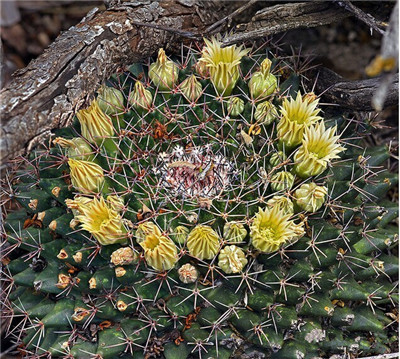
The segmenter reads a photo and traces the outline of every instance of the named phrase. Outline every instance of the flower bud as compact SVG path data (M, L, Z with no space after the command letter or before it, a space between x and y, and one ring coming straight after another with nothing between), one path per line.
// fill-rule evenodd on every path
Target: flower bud
M181 267L178 270L179 279L184 283L186 284L190 283L194 283L197 279L199 275L199 274L196 268L192 265L188 263L186 264L185 264Z
M98 94L97 101L100 108L104 113L110 116L116 116L124 111L124 97L123 93L119 90L115 88L105 86L101 86L99 90L98 89Z
M100 108L98 104L97 100L93 100L89 108L82 110L78 111L76 115L80 123L81 127L81 132L82 136L92 143L101 143L106 138L110 137L114 135L114 130L112 122L109 116L104 113Z
M153 268L158 271L164 271L173 268L175 264L178 260L177 249L175 245L172 240L164 236L153 233L146 236L145 240L139 243L144 250L144 256L147 263L149 265Z
M116 266L124 265L128 265L132 263L137 263L139 257L138 254L132 248L128 247L122 247L112 252L111 257L111 263L115 265Z
M109 195L106 200L107 200L108 205L110 205L114 210L118 212L122 212L124 210L125 206L123 198L116 195Z
M195 75L191 75L191 76L187 78L181 83L180 88L183 94L189 103L195 103L201 95L202 93L202 87L201 83L197 80Z
M242 249L234 245L224 247L220 252L218 259L218 265L224 272L228 274L235 273L240 273L247 263L246 255Z
M241 98L237 97L232 97L228 100L227 107L228 115L235 117L239 116L243 111L244 109L244 102Z
M123 220L119 213L109 206L102 196L99 201L96 197L89 204L82 207L82 214L76 217L81 223L81 227L91 233L98 242L103 245L108 245L118 243L126 243L126 231L123 225Z
M187 239L188 238L189 230L187 227L180 225L175 228L175 229L171 231L170 235L173 241L178 244L183 245Z
M220 243L218 235L210 226L202 225L196 225L189 234L187 241L187 246L191 255L200 259L212 259L217 253L220 247Z
M223 232L224 238L227 242L232 243L234 243L243 242L244 240L247 235L247 231L241 223L232 221L233 222L228 222L224 225Z
M270 124L277 118L278 118L278 112L275 106L269 101L265 101L257 105L254 117L258 124L262 124L266 125L266 126Z
M251 96L254 99L261 99L266 97L270 95L274 92L277 87L277 78L273 75L270 72L272 62L267 57L261 64L260 70L254 73L248 83Z
M137 81L134 87L134 91L132 92L131 93L129 97L129 101L136 110L148 110L152 105L153 96L152 95L150 91L144 88L143 84L139 81Z
M90 161L94 159L93 151L89 143L84 139L79 137L70 139L65 139L61 137L58 137L53 140L53 144L57 144L64 148L67 148L66 156L77 160L85 160Z
M288 197L284 196L275 196L273 197L267 201L267 206L270 208L277 207L285 214L291 214L291 216L294 212L294 207L293 203Z
M104 183L104 178L103 169L98 165L90 161L76 160L70 158L68 162L70 169L70 175L72 184L75 189L85 194L96 193L101 190Z
M328 192L327 187L323 186L319 186L312 182L310 183L304 184L299 188L295 191L294 195L297 205L303 210L307 212L315 212L321 208L325 201L326 196Z
M157 87L162 91L166 91L172 89L178 80L179 68L174 62L167 59L165 52L161 47L158 53L157 61L151 64L149 70L149 76L153 83Z
M284 162L287 158L286 154L282 151L277 151L279 152L274 152L271 156L269 160L269 162L272 167L276 167Z
M282 191L290 189L293 186L294 182L294 177L292 173L286 171L282 171L274 174L271 178L271 187L273 191Z

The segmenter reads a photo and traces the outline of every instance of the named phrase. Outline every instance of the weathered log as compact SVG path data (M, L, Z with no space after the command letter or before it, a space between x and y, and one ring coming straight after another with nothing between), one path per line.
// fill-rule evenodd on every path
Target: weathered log
M322 95L323 99L336 105L356 111L375 111L372 100L375 93L380 86L383 76L369 79L354 81L350 81L346 80L334 72L326 68L320 68L312 71L311 76L315 79L317 76L317 81L310 83L309 91L314 87L314 92L318 95ZM390 79L390 83L384 105L384 107L394 106L398 104L399 98L398 90L399 86L399 74L393 74Z

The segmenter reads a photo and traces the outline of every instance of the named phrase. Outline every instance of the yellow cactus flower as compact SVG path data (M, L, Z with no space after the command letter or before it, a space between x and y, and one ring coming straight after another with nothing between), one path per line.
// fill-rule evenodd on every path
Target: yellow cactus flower
M276 206L286 214L288 214L292 215L294 212L294 207L293 203L288 197L284 196L275 196L273 197L267 201L267 205L270 209Z
M177 65L172 61L168 60L164 50L160 47L158 54L157 60L150 65L149 72L149 76L152 81L160 90L165 91L169 90L173 88L178 79L179 69Z
M65 202L68 208L71 209L74 216L78 216L78 215L83 213L83 207L87 206L93 199L94 198L91 198L79 195L75 195L74 199L66 199Z
M188 102L195 103L197 99L201 96L202 92L202 87L201 83L197 80L195 75L191 75L191 76L187 78L181 83L180 88L184 96L187 100Z
M202 225L196 225L189 234L187 241L187 246L191 255L200 259L211 259L215 256L218 251L220 247L220 243L218 235L210 226Z
M305 129L311 125L322 119L322 117L318 116L320 109L317 108L319 100L318 99L312 100L307 94L303 99L299 91L296 98L297 99L285 99L280 109L280 111L282 116L277 126L278 136L283 143L288 147L291 148L301 143Z
M147 110L152 106L152 102L153 98L151 93L149 90L145 89L144 85L139 81L137 81L134 87L134 91L130 94L129 98L129 102L137 109L135 110Z
M324 122L320 122L320 123L305 129L304 137L301 145L296 152L294 158L294 170L300 177L305 178L318 175L325 171L325 170L332 159L341 158L337 155L346 149L338 143L340 136L335 136L337 126L326 129Z
M84 139L79 137L70 139L65 139L61 137L58 137L53 140L53 144L57 144L64 148L68 148L66 154L69 158L80 160L86 160L90 161L94 158L93 151L91 147L88 142Z
M177 249L175 245L172 240L164 236L153 233L146 236L145 240L139 243L144 250L144 256L147 263L149 265L153 268L158 271L162 271L171 269L175 264L178 260Z
M108 245L118 243L126 243L126 231L124 227L122 218L118 212L106 203L103 197L99 199L95 198L87 205L81 207L83 213L76 217L81 223L81 227L91 233L98 242L103 245Z
M224 272L228 274L235 273L240 273L247 263L248 261L244 252L242 249L234 245L230 245L223 248L220 252L218 259L218 265Z
M239 78L239 68L242 57L248 53L248 49L243 49L242 46L238 47L234 45L222 48L222 43L215 38L210 40L204 39L206 45L202 51L202 56L198 62L205 64L208 69L212 83L220 96L229 96L234 88Z
M251 96L254 99L261 99L266 97L270 95L274 92L277 87L277 79L274 75L270 73L272 62L267 58L261 63L260 70L254 73L248 83Z
M250 228L250 235L253 247L258 250L265 253L270 253L278 250L283 245L299 237L302 233L302 225L296 225L293 220L290 220L291 214L285 214L285 212L277 206L263 210L260 208L258 213L255 216L252 224Z
M294 196L296 200L296 204L303 210L309 212L315 212L321 208L325 201L326 196L328 192L327 187L323 186L319 186L313 182L311 183L303 184L295 191Z
M155 234L157 236L161 236L162 234L158 226L154 223L150 221L149 221L144 222L139 224L135 234L136 240L139 244L145 240L147 236L151 234Z
M109 116L104 113L100 108L98 104L97 100L93 100L89 108L82 110L78 111L76 115L80 123L81 127L81 132L82 136L92 143L100 143L106 138L110 137L114 135L114 130L113 126L112 121Z
M223 232L224 239L230 243L234 243L241 242L244 240L247 235L247 231L244 226L244 225L238 222L232 221L233 222L228 222L224 225Z
M89 161L69 159L68 162L70 169L70 175L72 184L75 189L85 194L96 193L100 191L104 183L104 178L103 169L98 165L94 163Z

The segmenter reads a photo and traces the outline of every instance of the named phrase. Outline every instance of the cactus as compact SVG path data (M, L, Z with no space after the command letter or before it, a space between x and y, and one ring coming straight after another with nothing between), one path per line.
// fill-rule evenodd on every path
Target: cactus
M298 358L327 357L334 355L367 355L387 353L396 337L394 322L398 302L397 283L397 228L391 223L398 215L397 207L384 196L397 182L397 176L381 167L390 155L387 147L364 148L362 138L370 128L346 119L342 111L326 117L316 96L299 88L299 73L287 74L287 59L276 60L268 51L253 51L235 46L222 48L218 39L207 40L201 54L188 48L181 59L169 59L161 48L157 60L149 66L134 64L127 73L116 74L101 89L88 108L79 111L72 126L55 132L51 147L38 147L16 171L9 189L20 208L8 213L4 226L3 264L5 317L11 320L8 333L24 357L49 356L56 358L242 358L253 357Z

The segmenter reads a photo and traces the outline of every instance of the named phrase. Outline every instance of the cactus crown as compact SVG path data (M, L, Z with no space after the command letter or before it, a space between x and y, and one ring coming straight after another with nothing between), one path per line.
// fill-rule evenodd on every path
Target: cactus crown
M30 156L31 165L17 172L12 189L22 209L10 213L5 224L10 288L16 287L5 302L11 312L33 325L9 332L23 342L23 355L48 355L72 358L155 357L162 354L165 358L208 357L250 357L258 351L279 358L317 357L340 353L383 353L390 343L393 333L382 308L391 311L397 298L393 283L397 263L391 253L397 237L390 222L397 214L393 204L380 200L398 179L387 171L377 173L376 168L389 157L387 149L360 150L359 140L347 134L366 131L355 123L348 123L342 113L329 118L319 109L316 95L299 90L298 75L284 73L285 60L278 62L268 51L252 52L242 46L222 47L218 39L207 40L200 54L190 48L182 59L169 59L161 48L157 60L148 66L134 64L128 73L114 75L87 108L77 112L77 121L68 128L57 131L53 148L39 148Z

